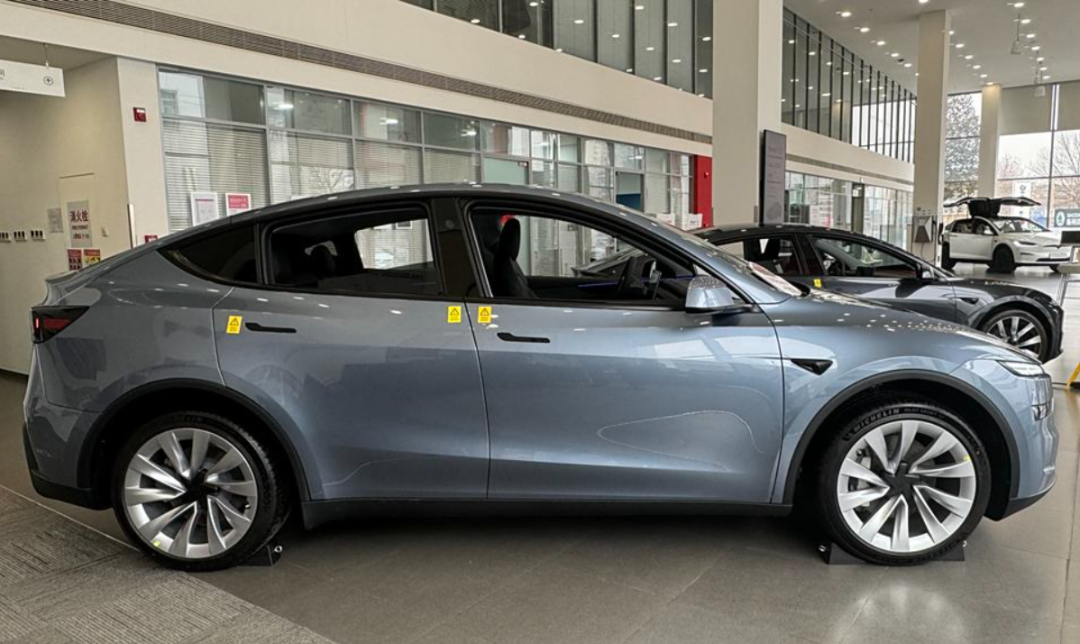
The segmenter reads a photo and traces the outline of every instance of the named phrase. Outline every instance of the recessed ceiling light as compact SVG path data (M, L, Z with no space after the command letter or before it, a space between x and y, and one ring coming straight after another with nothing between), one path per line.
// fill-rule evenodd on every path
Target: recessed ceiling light
M1032 39L1036 38L1036 34L1034 33L1030 33L1026 34L1026 36L1027 39Z
M790 39L788 42L789 45L794 45L796 42L796 40L794 39Z
M972 60L974 57L974 55L969 55L971 54L964 56L964 59L967 60Z
M870 27L864 26L857 29L862 33L867 33L870 31Z
M676 58L677 59L672 59L671 63L678 64L682 62L682 59Z
M962 49L966 47L965 43L958 43L954 46L958 49Z
M919 4L926 4L931 0L919 0Z
M1049 68L1046 66L1042 66L1041 68L1040 66L1040 71L1048 71Z
M1033 19L1029 18L1025 18L1020 20L1021 25L1027 25L1031 23Z
M626 71L628 73L633 73L634 69L632 68L627 68Z
M889 55L893 58L898 58L900 57L900 53L898 52L894 52Z
M1027 4L1024 2L1013 2L1012 5L1013 7L1018 9L1022 8Z
M481 20L478 18L474 18L469 21L473 24L480 24Z
M646 51L651 52L655 51L655 46L647 46L646 49Z
M698 70L700 74L701 73L704 74L709 72L709 69L707 68L702 68Z
M636 11L641 11L645 9L645 6L639 4L634 7Z
M670 28L678 27L679 23L674 21L672 22L667 23L667 26Z
M843 18L848 18L852 16L852 12L847 10L843 10L845 11L836 12Z
M876 42L876 45L880 47L884 46L888 43L884 40L880 40Z
M980 78L982 78L983 79L988 78L988 74L984 73L982 74L980 74Z
M1036 52L1041 50L1041 46L1036 45L1031 47L1031 50Z
M662 77L660 76L656 76L652 78L654 79L652 80L657 81L661 81L662 79Z
M904 66L906 68L912 68L914 64L910 63L905 63Z
M1045 59L1045 57L1043 57L1039 56L1041 57L1036 58L1036 62L1042 63Z
M554 50L558 53L563 53L564 51L564 49L562 48L557 48Z
M821 97L831 97L831 92L826 92L821 94Z
M982 65L977 64L973 66L974 71L975 70L980 70L982 67Z
M1045 80L1048 80L1052 78L1052 76L1048 74L1047 74L1043 76L1044 81Z
M610 34L613 39L617 39L621 37L621 35L617 33Z
M950 37L951 36L955 35L955 30L950 30L949 33Z
M810 51L809 54L811 56L816 56L817 54L817 52L815 51Z
M713 39L712 38L711 36L704 36L701 40L705 42L709 42Z
M585 20L580 18L578 19L576 19L572 22L576 25L581 25L585 23Z
M849 71L844 71L843 74L844 76L848 76L852 73Z
M520 39L526 39L526 35L524 34L519 34L518 37Z

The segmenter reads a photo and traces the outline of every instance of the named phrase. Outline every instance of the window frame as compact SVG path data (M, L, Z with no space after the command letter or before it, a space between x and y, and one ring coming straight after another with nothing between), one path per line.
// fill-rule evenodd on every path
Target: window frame
M263 274L262 268L263 264L258 222L229 222L228 224L214 227L175 241L159 249L157 253L182 270L199 278L219 285L244 288L257 288L262 286ZM254 245L254 251L256 266L256 282L246 282L228 279L210 272L196 265L183 255L181 249L190 245L206 241L218 235L223 235L243 227L249 227Z
M558 205L511 199L488 198L470 199L462 198L459 202L458 212L475 278L480 292L480 296L465 296L465 303L599 309L625 311L657 311L686 312L685 301L680 305L650 304L637 304L624 300L527 299L521 298L495 297L485 271L477 236L472 223L472 213L478 209L504 210L525 216L541 217L581 225L629 243L644 252L656 255L673 262L685 264L693 269L696 275L709 275L721 280L731 289L733 294L748 304L755 305L754 301L715 271L693 258L673 244L666 244L643 233L634 226L622 224L587 212Z
M330 209L318 210L276 218L259 224L257 247L257 255L260 271L260 286L262 290L339 297L406 300L441 301L451 301L457 299L449 293L441 248L439 244L435 209L429 199L396 202L390 201L339 207ZM271 250L270 243L273 232L283 227L327 219L359 217L397 212L406 212L410 210L423 214L428 223L427 233L439 286L439 294L398 293L360 293L345 291L312 289L275 283L270 264Z

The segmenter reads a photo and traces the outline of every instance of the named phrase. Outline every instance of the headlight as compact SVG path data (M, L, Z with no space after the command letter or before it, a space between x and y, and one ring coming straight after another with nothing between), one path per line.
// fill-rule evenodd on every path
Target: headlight
M1015 240L1013 243L1018 246L1029 247L1035 247L1038 245L1034 242L1019 240Z
M1031 378L1044 376L1045 372L1042 366L1038 364L1027 362L1003 361L999 363L1015 375L1022 377L1029 377Z

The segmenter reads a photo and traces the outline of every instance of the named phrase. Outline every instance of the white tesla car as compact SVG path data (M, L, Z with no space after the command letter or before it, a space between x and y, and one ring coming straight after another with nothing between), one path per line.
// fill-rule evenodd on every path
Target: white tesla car
M974 211L972 217L954 222L946 227L942 235L942 266L950 271L958 262L981 263L988 264L994 272L1013 273L1018 266L1047 266L1056 272L1059 265L1067 263L1071 260L1072 246L1062 246L1061 234L1050 230L1036 222L1022 217L999 217L996 213L983 216L974 216Z

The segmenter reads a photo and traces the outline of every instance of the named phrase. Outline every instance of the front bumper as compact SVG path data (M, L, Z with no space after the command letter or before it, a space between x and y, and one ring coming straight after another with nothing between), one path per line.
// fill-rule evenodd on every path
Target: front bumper
M1055 265L1069 262L1071 258L1071 248L1051 247L1033 247L1013 246L1017 264L1022 265Z

